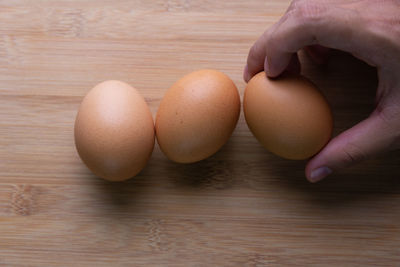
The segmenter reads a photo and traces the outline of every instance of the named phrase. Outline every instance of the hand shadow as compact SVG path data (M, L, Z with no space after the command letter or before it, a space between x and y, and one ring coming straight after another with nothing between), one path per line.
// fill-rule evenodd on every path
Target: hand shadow
M310 199L319 205L330 206L335 206L375 195L383 195L387 193L400 193L400 153L392 152L378 158L363 162L338 173L334 173L325 180L315 184L311 184L305 180L304 173L305 162L274 160L275 165L272 171L275 175L285 180L279 182L284 186L290 187L290 190L299 190L310 195ZM376 69L372 67L346 53L338 51L332 51L331 59L325 66L321 67L310 62L306 55L300 54L303 70L302 74L311 79L323 93L332 107L334 119L334 137L367 117L374 109L375 96L378 83Z
M279 188L288 194L293 194L300 193L302 196L301 200L310 202L313 206L317 205L323 208L340 208L354 202L362 201L364 199L377 198L400 193L400 163L400 153L393 152L376 159L366 161L342 171L333 174L320 182L313 184L307 181L304 174L305 161L295 161L279 160L271 161L273 165L269 170L268 174L272 177L279 177L279 180L270 180L266 179L264 186Z

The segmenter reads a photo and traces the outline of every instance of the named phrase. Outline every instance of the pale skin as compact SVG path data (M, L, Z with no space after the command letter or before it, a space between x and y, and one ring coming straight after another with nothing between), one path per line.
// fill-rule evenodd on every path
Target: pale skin
M317 182L334 172L341 170L356 163L389 151L400 149L400 0L294 0L286 12L277 23L264 32L255 43L250 50L244 72L244 78L247 83L256 73L264 70L269 77L276 77L285 71L292 71L299 72L300 68L297 52L304 48L316 62L323 62L328 48L341 50L349 53L370 65L376 67L379 81L376 96L376 107L369 117L334 138L316 155L308 162L305 171L307 179L312 182Z

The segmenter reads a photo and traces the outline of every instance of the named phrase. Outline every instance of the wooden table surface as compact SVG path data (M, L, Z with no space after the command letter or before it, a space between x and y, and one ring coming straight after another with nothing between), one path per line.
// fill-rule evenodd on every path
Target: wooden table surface
M242 114L234 134L220 152L208 159L192 165L181 165L170 162L156 147L149 163L139 176L122 183L105 182L91 174L78 157L73 142L73 124L78 107L85 93L97 83L109 79L123 80L136 87L143 94L154 115L165 92L173 82L190 71L205 68L215 68L228 74L236 83L242 97L245 86L242 73L249 48L259 35L283 14L290 1L278 0L218 1L166 0L81 0L0 0L0 266L222 266L311 265L344 266L361 265L400 266L400 153L390 153L341 172L318 184L309 184L304 177L305 162L280 159L264 150L248 130ZM367 116L372 109L377 79L375 70L345 54L334 52L329 65L318 67L302 54L303 74L313 80L325 94L334 109L335 135Z

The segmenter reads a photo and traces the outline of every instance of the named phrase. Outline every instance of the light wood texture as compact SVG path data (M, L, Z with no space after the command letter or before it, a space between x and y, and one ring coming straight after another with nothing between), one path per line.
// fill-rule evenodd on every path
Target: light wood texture
M73 125L78 106L84 94L98 82L108 79L120 79L136 87L144 95L154 115L164 93L175 80L194 69L213 68L223 71L233 79L243 95L245 84L242 80L242 72L249 48L261 33L283 14L290 1L278 0L219 1L163 0L91 0L74 1L70 0L0 0L0 266L264 266L268 265L397 266L400 262L400 154L392 153L348 169L318 184L309 184L304 177L305 162L288 161L270 154L261 147L248 130L242 114L233 136L220 152L205 161L191 165L178 165L167 160L157 146L148 165L139 176L125 183L108 183L92 175L79 159L73 143ZM323 68L314 65L302 54L303 73L314 81L326 95L334 110L336 135L368 115L372 108L377 81L375 70L345 54L335 53L328 65Z

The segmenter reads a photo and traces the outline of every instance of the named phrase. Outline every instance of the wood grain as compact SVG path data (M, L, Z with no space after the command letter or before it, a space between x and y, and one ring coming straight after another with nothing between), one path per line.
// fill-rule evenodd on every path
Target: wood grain
M148 166L135 178L123 183L108 183L92 175L78 158L73 141L73 125L78 106L86 92L98 82L108 79L120 79L133 85L144 95L154 115L164 93L175 80L190 71L202 68L216 68L228 74L235 82L243 96L242 70L250 47L260 34L283 14L290 1L276 0L223 1L159 0L151 1L71 0L0 0L0 266L310 266L397 266L400 261L400 154L395 152L364 163L337 174L318 184L309 184L304 177L304 162L287 161L274 156L263 149L250 133L242 116L232 137L219 153L204 161L189 165L181 165L169 162L156 146ZM327 66L321 67L314 65L301 53L303 73L314 81L326 95L334 111L336 135L368 115L372 109L377 80L375 70L345 54L336 52Z

